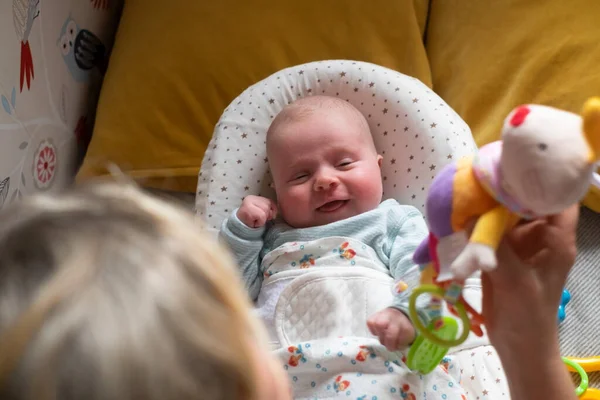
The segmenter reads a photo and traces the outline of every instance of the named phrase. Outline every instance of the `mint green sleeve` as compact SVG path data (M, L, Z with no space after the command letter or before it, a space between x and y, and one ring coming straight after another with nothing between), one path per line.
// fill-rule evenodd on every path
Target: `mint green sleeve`
M263 277L260 270L261 254L264 244L264 239L265 227L257 228L250 228L238 219L236 209L229 218L224 221L219 232L219 241L225 244L230 250L234 256L239 268L242 278L252 300L256 301L262 284Z
M394 218L389 218L388 239L390 243L389 268L397 288L400 281L406 284L406 290L402 291L396 291L394 299L391 306L403 312L408 316L409 298L413 290L419 285L420 277L419 266L413 262L413 255L418 246L421 242L428 234L428 228L420 212L415 208L411 206L401 206L401 212L397 213ZM425 309L427 299L418 303L418 313L424 323L428 321L428 316Z

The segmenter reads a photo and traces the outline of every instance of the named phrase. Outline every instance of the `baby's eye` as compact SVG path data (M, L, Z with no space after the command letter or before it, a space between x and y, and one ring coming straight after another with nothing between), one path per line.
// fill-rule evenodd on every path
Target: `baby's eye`
M307 178L308 176L308 174L306 173L300 173L302 174L295 175L291 180L291 182L296 182L301 181Z
M345 160L341 162L337 165L340 167L343 167L348 166L353 163L349 160Z

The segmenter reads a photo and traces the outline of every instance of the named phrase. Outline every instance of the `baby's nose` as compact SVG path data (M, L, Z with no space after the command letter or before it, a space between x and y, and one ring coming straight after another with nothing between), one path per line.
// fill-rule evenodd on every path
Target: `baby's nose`
M339 181L335 177L331 175L326 175L328 176L319 176L315 182L315 190L319 191L328 190L334 188L339 185Z

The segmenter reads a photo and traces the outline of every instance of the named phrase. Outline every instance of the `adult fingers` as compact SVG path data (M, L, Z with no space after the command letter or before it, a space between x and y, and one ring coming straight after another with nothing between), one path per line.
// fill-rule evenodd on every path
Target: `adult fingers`
M496 253L498 263L498 267L494 270L487 272L487 274L494 285L509 285L513 282L518 282L520 278L526 271L528 267L524 265L524 263L514 250L510 240L506 238L501 241Z
M576 239L576 232L579 213L579 206L573 206L561 213L547 218L545 228L540 234L540 241L544 243L544 247L536 254L526 261L539 270L540 278L545 280L552 285L552 290L559 290L564 284L567 278L569 272L575 262L577 250Z
M547 220L549 224L558 227L565 232L569 232L574 233L576 232L580 209L578 204L577 204L570 207L564 211L558 214L548 217Z
M488 330L493 332L493 319L488 318L493 313L494 303L494 287L490 277L490 273L482 273L481 277L482 289L482 315L484 316Z
M533 256L546 246L543 239L543 233L547 226L547 222L544 220L535 220L533 221L528 221L520 224L507 233L505 237L507 245L511 248L518 257L523 260L527 260Z

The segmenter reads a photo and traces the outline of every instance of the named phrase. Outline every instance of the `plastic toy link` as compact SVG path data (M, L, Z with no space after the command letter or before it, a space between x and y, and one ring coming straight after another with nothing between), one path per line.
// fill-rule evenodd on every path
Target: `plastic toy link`
M585 104L581 115L539 105L520 106L510 113L504 123L501 140L484 146L472 157L462 159L443 168L434 179L429 190L425 208L430 234L416 250L413 259L422 268L421 279L422 286L415 289L410 297L409 312L419 335L408 354L407 366L426 374L437 366L450 347L454 347L465 341L471 332L482 336L484 319L462 296L465 280L479 270L489 272L497 267L496 251L504 234L522 219L535 219L559 213L582 200L595 178L595 165L600 159L600 98L591 98ZM421 322L416 311L420 296L429 295L429 323ZM459 335L457 320L442 314L442 305L445 301L450 312L462 322L462 329ZM472 221L476 221L472 233L467 235L467 225Z
M566 316L566 307L568 303L569 303L571 299L571 295L569 291L567 289L563 289L563 292L561 298L561 302L559 306L558 313L558 319L559 323L561 323L565 320Z
M581 400L600 400L600 390L588 387L589 381L587 373L592 372L600 371L600 356L585 358L579 358L563 357L563 361L571 372L576 372L580 377L580 383L576 390L576 395L580 397Z

